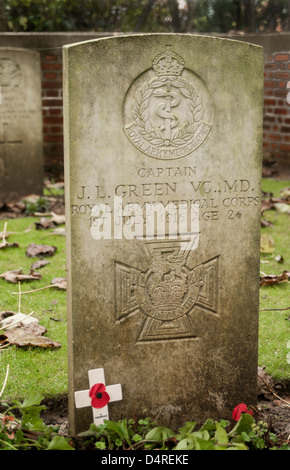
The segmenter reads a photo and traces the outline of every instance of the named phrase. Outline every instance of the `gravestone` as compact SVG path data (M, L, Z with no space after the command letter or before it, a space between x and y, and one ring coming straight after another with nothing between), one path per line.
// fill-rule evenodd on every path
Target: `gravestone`
M42 113L41 90L40 58L39 53L23 49L0 48L0 202L8 202L17 201L30 194L42 194L43 161L42 156Z
M75 409L74 392L88 387L87 369L105 368L107 383L121 383L124 400L110 404L110 419L115 420L145 414L157 419L159 424L175 428L190 420L230 418L233 409L240 401L252 406L256 401L257 369L261 171L263 61L263 48L246 43L213 37L184 35L148 34L99 39L64 47L65 91L65 165L67 244L69 381L70 421L74 433L87 429L92 420L90 409Z

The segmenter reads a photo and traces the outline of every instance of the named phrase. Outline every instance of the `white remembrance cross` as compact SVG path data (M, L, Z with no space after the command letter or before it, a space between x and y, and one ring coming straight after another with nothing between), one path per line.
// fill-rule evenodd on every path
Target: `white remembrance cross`
M104 369L100 368L98 369L91 370L88 372L89 378L90 389L96 384L105 384ZM91 399L89 395L89 390L75 392L75 400L76 408L81 408L91 406ZM101 408L97 408L93 407L93 412L94 424L97 426L104 423L104 419L109 419L108 405ZM122 400L122 389L120 384L117 384L106 387L106 391L110 398L109 404L111 402Z

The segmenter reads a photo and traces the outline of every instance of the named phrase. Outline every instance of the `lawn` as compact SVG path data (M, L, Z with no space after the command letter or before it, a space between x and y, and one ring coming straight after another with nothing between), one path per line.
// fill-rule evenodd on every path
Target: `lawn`
M47 259L50 263L36 271L41 275L41 279L21 283L20 287L21 295L19 295L19 286L0 278L0 311L11 311L34 315L47 330L44 335L52 341L60 343L60 347L26 347L10 346L0 350L0 391L9 365L9 375L2 400L11 400L24 398L30 390L39 392L47 397L59 396L67 393L67 379L66 292L55 287L47 287L55 277L65 277L65 236L52 234L53 229L37 229L35 223L39 221L39 217L24 217L15 219L0 220L0 232L3 231L5 222L7 222L7 232L13 232L6 241L17 242L19 247L0 249L0 274L12 270L22 269L24 274L28 274L32 263L38 259L26 256L27 246L32 243L43 244L57 247L55 254ZM286 282L275 285L260 287L259 366L266 366L266 371L277 379L290 380L290 363L286 360L290 350L287 346L290 342L290 310L281 310L290 307L290 285ZM290 214L271 209L263 212L263 219L272 222L272 226L261 228L261 233L271 237L275 245L271 253L261 253L261 274L280 274L284 271L290 271L290 232L289 228ZM275 197L279 197L281 190L290 186L290 181L277 181L264 178L262 187L264 192L272 192Z
M290 347L290 309L286 310L277 310L280 309L290 308L290 284L285 282L274 285L260 287L260 304L259 339L259 365L265 365L268 373L277 379L290 380L290 363L289 359ZM274 209L263 212L262 219L272 222L273 226L261 228L261 233L270 237L274 241L273 252L267 253L261 253L261 261L260 268L262 274L274 274L278 275L285 271L290 271L290 217L289 213L280 213ZM290 181L276 181L272 179L264 179L262 186L263 191L273 193L273 197L281 197L283 188L290 187ZM274 309L272 310L261 310L263 309ZM287 363L287 353L289 358Z
M9 237L7 241L19 243L19 247L2 249L0 253L0 274L9 270L15 270L22 269L24 274L28 274L31 266L37 259L26 256L26 249L30 243L44 244L57 247L55 254L47 259L50 263L38 270L42 277L38 280L20 283L21 297L17 294L19 290L18 284L12 284L0 278L0 311L10 311L28 314L34 312L32 316L38 319L40 324L48 330L43 335L53 341L62 344L57 348L25 347L10 346L0 351L0 387L3 382L4 375L9 364L9 376L5 390L5 397L12 399L25 397L29 390L37 390L46 397L65 394L67 390L67 334L66 311L66 292L55 287L48 288L38 291L38 289L49 286L54 278L65 276L65 237L60 235L52 235L53 229L39 230L35 229L35 223L40 218L26 217L7 221L7 232L17 232ZM0 232L4 227L4 221L0 221ZM36 292L27 294L23 293L31 290Z

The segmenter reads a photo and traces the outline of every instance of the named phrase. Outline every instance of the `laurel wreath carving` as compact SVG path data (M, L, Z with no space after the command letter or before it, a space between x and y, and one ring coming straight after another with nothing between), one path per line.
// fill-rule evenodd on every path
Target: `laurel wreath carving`
M156 77L140 87L136 94L136 102L134 109L135 128L144 138L152 144L158 147L163 146L165 140L162 131L159 127L153 127L149 119L149 114L148 107L150 98L155 90L162 87L170 80L171 87L177 88L180 92L189 102L185 121L179 127L172 131L170 143L173 146L178 147L185 144L195 136L201 129L203 125L202 119L203 115L202 101L195 87L180 77Z

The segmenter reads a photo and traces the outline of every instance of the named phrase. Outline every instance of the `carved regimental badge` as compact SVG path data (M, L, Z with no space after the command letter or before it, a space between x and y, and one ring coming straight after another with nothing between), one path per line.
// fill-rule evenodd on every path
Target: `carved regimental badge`
M134 267L115 261L115 302L116 321L121 321L138 311L143 313L146 318L137 342L143 341L162 340L186 338L193 338L197 336L189 314L196 307L202 308L213 314L217 313L218 256L210 259L191 269L187 266L188 251L180 250L180 242L166 241L144 243L148 251L149 265L148 269L144 272Z
M12 92L19 87L20 82L21 78L21 72L19 64L12 60L4 57L5 58L0 58L0 81L1 93L5 93Z
M208 90L200 78L193 72L185 67L185 63L181 56L171 50L171 46L167 46L167 50L153 59L152 68L146 71L137 78L127 92L124 104L124 117L125 125L124 130L129 140L138 150L151 157L163 160L170 160L184 157L199 148L209 135L212 126L213 108Z

